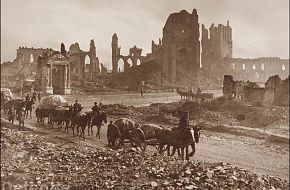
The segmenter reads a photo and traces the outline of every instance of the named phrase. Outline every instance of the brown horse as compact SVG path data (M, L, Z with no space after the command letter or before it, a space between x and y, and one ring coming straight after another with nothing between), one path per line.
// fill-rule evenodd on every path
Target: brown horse
M88 126L88 135L90 135L90 130L92 135L93 133L93 129L92 131L93 126L97 126L97 132L96 137L99 137L100 140L100 130L103 122L107 123L107 114L104 112L101 113L92 117L90 124Z
M22 127L24 127L25 113L25 107L23 107L21 108L16 111L17 119L19 122L19 130L22 124Z

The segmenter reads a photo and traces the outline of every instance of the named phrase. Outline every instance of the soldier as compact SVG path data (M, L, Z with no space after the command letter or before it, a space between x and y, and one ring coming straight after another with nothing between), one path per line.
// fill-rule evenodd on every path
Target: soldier
M183 129L187 128L188 126L189 128L189 122L188 113L187 111L183 111L180 113L180 117L179 124L178 128Z
M81 107L81 104L77 102L79 101L77 100L75 100L75 102L73 106L73 109L75 113L80 111Z
M36 93L37 92L33 92L32 98L35 102L37 99L37 97L35 96L37 96Z
M41 97L41 93L39 91L38 96L38 100L40 103Z
M93 115L99 114L100 110L100 108L97 103L98 102L94 102L94 106L92 107ZM101 103L100 102L100 104L101 104Z

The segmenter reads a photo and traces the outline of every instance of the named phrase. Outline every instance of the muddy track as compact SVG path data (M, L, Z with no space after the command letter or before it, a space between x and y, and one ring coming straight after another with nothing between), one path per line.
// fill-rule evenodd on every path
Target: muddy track
M244 168L254 172L277 177L287 180L289 180L289 162L288 145L273 144L262 139L262 140L255 139L248 137L205 131L203 131L200 142L196 146L197 150L195 156L190 159L199 160L206 162L225 162L230 163L236 166ZM87 136L87 131L85 132L86 138L85 140L76 136L73 136L71 130L68 135L62 128L59 132L56 128L52 128L47 125L43 126L36 124L35 118L26 120L26 126L23 130L27 133L35 133L45 137L48 142L52 142L62 146L78 148L80 149L89 148L98 149L107 148L106 131L106 124L101 129L101 139L96 139L95 134L92 136ZM18 126L14 125L8 124L6 119L1 119L1 126L5 127L14 128L18 131ZM157 152L154 147L147 146L147 150L146 151L153 154ZM108 118L108 120L113 119L114 118Z

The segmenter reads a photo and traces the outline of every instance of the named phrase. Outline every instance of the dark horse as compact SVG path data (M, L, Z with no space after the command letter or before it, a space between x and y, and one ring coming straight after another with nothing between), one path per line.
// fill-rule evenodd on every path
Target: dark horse
M30 118L32 118L32 115L31 114L33 109L34 101L32 98L31 99L26 101L25 104L25 108L26 110L25 111L26 119L30 111Z
M22 127L24 127L25 113L25 107L23 107L21 108L16 111L17 119L19 122L19 130L22 124Z
M169 154L169 152L168 147L173 146L173 151L171 155L174 155L176 151L177 150L181 149L181 155L183 160L184 158L184 149L186 150L186 154L185 156L188 161L189 157L193 156L195 152L195 142L198 143L199 141L200 133L200 129L202 128L196 127L194 128L178 129L174 129L172 130L166 129L159 131L158 130L157 138L159 142L160 146L160 150L159 151L161 154L164 149L163 148L166 144L168 148L167 148ZM188 154L188 147L191 146L192 148L192 152Z
M92 135L93 133L93 129L92 131L93 126L97 126L97 132L96 137L99 137L100 140L100 131L103 121L106 123L107 123L107 114L104 112L101 113L96 115L92 117L90 124L88 126L88 137L90 134L90 130Z
M92 113L90 112L86 112L80 111L74 114L71 120L71 125L73 132L73 136L74 134L74 130L76 126L77 131L77 135L78 133L79 137L83 137L85 140L84 131L86 127L86 126L90 124L92 117ZM79 132L79 128L81 129L80 134Z

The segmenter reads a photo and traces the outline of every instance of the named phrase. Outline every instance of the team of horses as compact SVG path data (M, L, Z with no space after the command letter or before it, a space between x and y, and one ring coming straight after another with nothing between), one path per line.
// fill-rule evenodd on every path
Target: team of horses
M155 143L151 144L156 146L160 154L167 150L167 154L173 156L178 150L178 155L183 159L188 159L194 155L195 151L195 143L199 142L200 135L200 131L203 127L202 125L198 125L193 127L180 128L176 127L171 129L169 128L154 124L145 124L141 125L129 118L119 118L112 124L108 125L107 133L108 145L113 147L117 147L117 143L123 145L126 139L132 144L136 143L142 145L142 143L153 142L149 140L154 140ZM190 152L188 151L191 146L192 151ZM169 151L173 148L171 152Z
M8 114L8 118L12 123L13 124L15 119L18 120L19 124L19 129L21 126L24 127L24 121L30 114L30 118L32 118L32 114L33 106L35 102L34 99L24 100L26 101L19 99L12 99L10 100L4 99L2 100L1 101L2 109L4 110L4 114Z
M155 145L160 154L167 150L167 155L174 155L177 151L179 156L183 159L189 159L189 157L193 156L195 152L195 143L199 143L200 131L203 126L196 126L189 128L179 129L181 128L169 128L153 124L144 124L142 125L129 118L119 118L107 126L107 135L108 145L111 147L116 147L120 145L124 145L126 139L132 144L130 145L139 146L154 139ZM65 131L69 134L69 129L71 129L74 137L75 131L79 137L85 139L85 129L87 129L87 135L93 135L93 126L97 127L96 137L100 138L100 130L103 123L107 123L107 114L104 112L100 112L99 114L95 114L91 111L83 111L83 107L76 110L72 105L67 107L61 107L48 109L36 108L35 112L38 123L44 124L46 117L48 121L48 124L52 127L56 124L58 130L64 126ZM7 100L3 105L4 113L8 113L9 120L13 123L15 118L19 121L19 128L24 126L24 121L28 116L30 110L30 118L33 107L34 101L31 99L30 101L18 100ZM188 152L191 146L192 151ZM144 151L146 146L142 148Z

